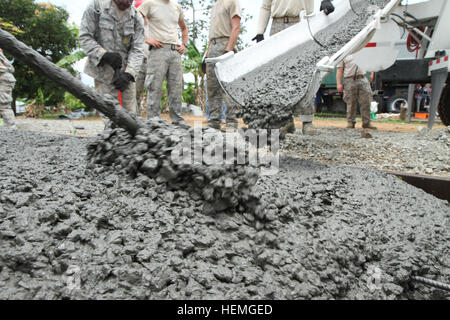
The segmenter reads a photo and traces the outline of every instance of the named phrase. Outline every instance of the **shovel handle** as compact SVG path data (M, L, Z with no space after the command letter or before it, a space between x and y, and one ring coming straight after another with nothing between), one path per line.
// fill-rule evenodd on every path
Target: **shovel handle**
M123 107L122 91L118 90L118 96L119 104ZM120 69L115 69L115 78L116 78L120 76Z

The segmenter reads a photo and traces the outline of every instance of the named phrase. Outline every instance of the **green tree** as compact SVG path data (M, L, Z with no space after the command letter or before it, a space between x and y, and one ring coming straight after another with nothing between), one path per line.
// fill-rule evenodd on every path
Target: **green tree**
M78 30L75 25L71 25L67 22L69 17L68 12L63 8L44 3L37 4L34 0L2 0L0 3L0 17L2 17L3 24L9 24L17 28L21 31L16 33L16 37L21 41L28 45L55 63L71 53L78 46ZM39 98L39 87L44 97L51 97L47 103L55 105L64 100L65 91L52 82L48 81L45 77L36 73L27 66L18 61L13 64L16 70L14 74L17 80L13 93L13 108L15 111L15 99L20 98L30 100ZM68 64L67 68L71 73L76 74L72 67Z

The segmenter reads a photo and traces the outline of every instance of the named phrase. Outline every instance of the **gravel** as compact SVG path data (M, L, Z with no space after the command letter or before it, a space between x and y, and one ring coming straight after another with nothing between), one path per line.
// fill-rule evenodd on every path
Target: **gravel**
M315 164L297 159L282 158L279 175L260 177L254 188L263 203L261 209L253 212L231 210L207 215L202 210L203 201L186 190L167 190L164 183L139 173L132 179L99 166L91 169L86 161L87 148L95 139L15 131L2 128L0 134L0 279L1 284L0 299L334 299L450 299L449 293L408 281L412 274L450 283L448 246L450 209L448 204L389 175L368 169L356 169ZM381 274L379 283L373 280L376 273Z
M286 140L281 142L281 152L287 156L329 164L337 164L365 168L371 168L382 170L450 177L450 127L431 131L421 129L414 133L405 133L381 131L370 131L374 139L362 139L359 130L332 128L320 128L317 135L311 136L299 134L287 134Z

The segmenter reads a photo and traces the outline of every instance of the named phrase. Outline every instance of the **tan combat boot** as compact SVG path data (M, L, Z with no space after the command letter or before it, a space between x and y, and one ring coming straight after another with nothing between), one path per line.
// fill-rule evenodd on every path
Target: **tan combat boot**
M312 123L310 122L303 122L302 131L303 134L306 135L317 135L320 133L314 127Z
M377 130L377 127L373 126L370 122L368 125L363 125L363 128L366 129Z
M290 119L288 124L285 126L281 128L281 131L285 133L293 133L295 132L295 128L294 119L292 119L294 118Z
M353 122L348 122L347 125L347 127L345 128L350 129L354 129L355 127L355 123Z
M364 138L369 139L374 137L369 133L369 131L368 130L363 128L361 133L361 137Z

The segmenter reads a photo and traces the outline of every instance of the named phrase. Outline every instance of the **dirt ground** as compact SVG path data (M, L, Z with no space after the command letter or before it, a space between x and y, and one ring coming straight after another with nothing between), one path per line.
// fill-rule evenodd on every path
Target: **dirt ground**
M387 120L373 120L374 125L381 131L405 132L417 132L419 126L427 126L427 121L414 121L408 124L406 123L400 123L392 122L394 123L384 122ZM340 118L332 119L322 119L316 118L313 123L315 127L322 128L320 127L331 128L345 128L347 124L345 118L339 119ZM198 126L201 124L205 127L207 124L206 117L197 117L190 115L183 115L188 124ZM302 123L297 118L295 121L296 128L298 129L302 127ZM436 124L432 129L441 129L445 127L441 124ZM245 126L241 118L239 121L240 126ZM169 119L168 115L161 116L168 121ZM361 128L361 122L357 122L357 128Z

